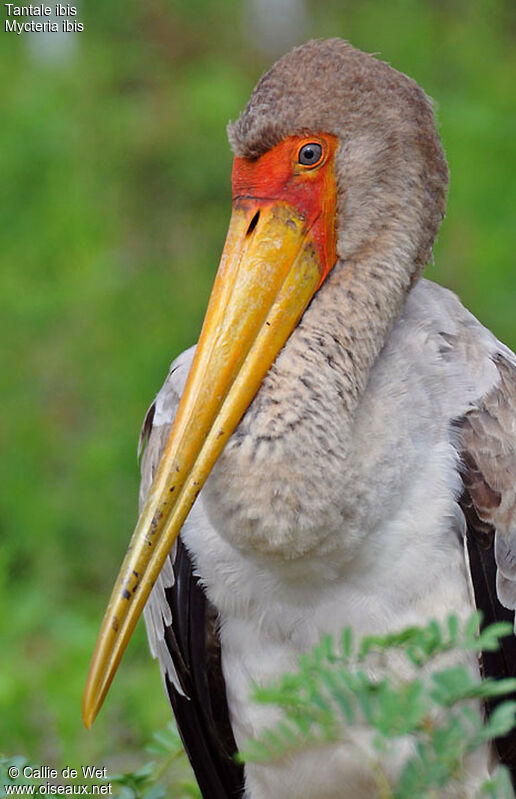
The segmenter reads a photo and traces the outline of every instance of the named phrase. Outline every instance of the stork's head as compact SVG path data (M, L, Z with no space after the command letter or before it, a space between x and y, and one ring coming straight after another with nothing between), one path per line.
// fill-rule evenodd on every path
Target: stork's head
M228 126L229 139L235 154L235 175L240 176L241 164L253 163L253 174L266 173L271 163L286 169L291 154L285 140L300 145L307 141L325 140L329 134L334 145L325 169L332 172L337 191L336 241L338 257L342 260L355 257L363 247L375 246L378 236L389 232L398 240L404 239L409 262L419 274L428 260L445 208L448 173L446 161L434 120L431 102L415 81L372 56L362 52L341 39L315 40L294 49L278 61L259 81L239 119ZM253 193L253 185L242 185L241 180L234 193ZM326 219L326 236L331 239L333 218Z
M405 292L427 261L445 206L447 168L427 97L411 79L337 39L311 42L288 53L260 80L239 120L228 128L235 155L233 174L233 215L196 352L170 436L107 609L91 665L84 698L83 715L88 727L96 716L145 602L183 523L220 453L258 390L261 382L313 297L337 262L344 271L351 262L365 261L368 252L390 251L391 260L379 258L374 278L392 284L388 274L393 257L397 264L396 285Z

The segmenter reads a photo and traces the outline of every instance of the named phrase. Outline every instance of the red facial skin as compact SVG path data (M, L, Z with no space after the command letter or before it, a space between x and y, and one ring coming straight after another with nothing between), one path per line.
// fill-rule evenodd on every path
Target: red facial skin
M334 158L337 147L337 138L330 134L318 134L310 137L290 136L255 160L235 157L232 171L233 202L238 205L241 200L251 200L256 202L256 210L270 204L282 202L294 207L305 219L323 268L321 284L336 261L336 186ZM298 160L300 149L308 143L319 143L323 149L322 157L317 164L310 166L300 164Z

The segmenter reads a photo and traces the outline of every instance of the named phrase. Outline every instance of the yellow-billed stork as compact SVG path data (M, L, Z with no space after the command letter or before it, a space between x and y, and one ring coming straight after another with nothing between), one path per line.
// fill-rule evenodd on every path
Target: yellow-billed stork
M345 741L268 765L237 766L231 757L237 746L271 723L271 711L250 701L251 685L297 667L297 659L326 633L337 635L348 624L359 634L380 633L455 613L464 618L476 602L489 619L512 616L516 603L516 357L471 315L451 292L421 278L445 210L448 169L428 98L414 81L342 40L309 41L284 56L261 78L240 118L228 128L233 151L233 214L199 342L176 359L144 422L141 514L106 613L92 662L84 700L84 720L90 726L100 707L139 616L144 608L148 632L188 752L205 798L324 799L376 796L368 765ZM506 639L501 654L489 661L491 673L504 674L516 667L515 642ZM469 764L471 789L488 773L486 751ZM394 759L385 769L392 780L400 764ZM511 764L510 741L501 757Z

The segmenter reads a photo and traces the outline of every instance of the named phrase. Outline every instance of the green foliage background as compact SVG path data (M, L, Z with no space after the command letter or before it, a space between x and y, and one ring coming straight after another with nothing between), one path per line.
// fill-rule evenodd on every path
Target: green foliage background
M128 769L141 761L141 747L169 719L157 670L147 653L144 631L140 627L93 732L84 731L79 717L82 685L105 602L135 520L138 476L135 459L136 434L147 405L160 385L172 357L196 340L229 217L231 156L224 136L227 119L236 117L261 71L272 61L259 37L246 27L242 0L84 1L79 15L85 27L72 58L47 62L35 59L25 35L0 33L0 177L0 318L2 346L0 440L0 643L0 751L50 765L108 764L110 770ZM306 37L341 36L415 77L436 100L441 131L451 167L449 210L428 276L458 291L466 305L508 345L516 346L514 254L516 250L516 6L508 0L309 0Z

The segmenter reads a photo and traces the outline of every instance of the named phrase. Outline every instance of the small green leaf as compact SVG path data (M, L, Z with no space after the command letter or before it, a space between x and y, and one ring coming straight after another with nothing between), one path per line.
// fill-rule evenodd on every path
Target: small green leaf
M454 614L451 614L448 618L446 623L449 637L451 643L454 644L457 642L459 636L460 630L460 626L458 617Z
M503 736L509 733L516 723L516 702L512 701L505 701L497 706L491 713L490 716L475 740L476 745L480 745L481 742Z
M476 647L470 646L478 651L494 651L500 648L500 639L509 635L513 634L513 625L507 622L499 622L491 625L482 631L476 640Z
M341 644L341 648L343 657L347 659L351 658L353 651L353 633L351 627L347 627L342 631Z
M482 785L478 795L479 799L514 799L514 791L509 770L504 766L498 766L490 779Z

